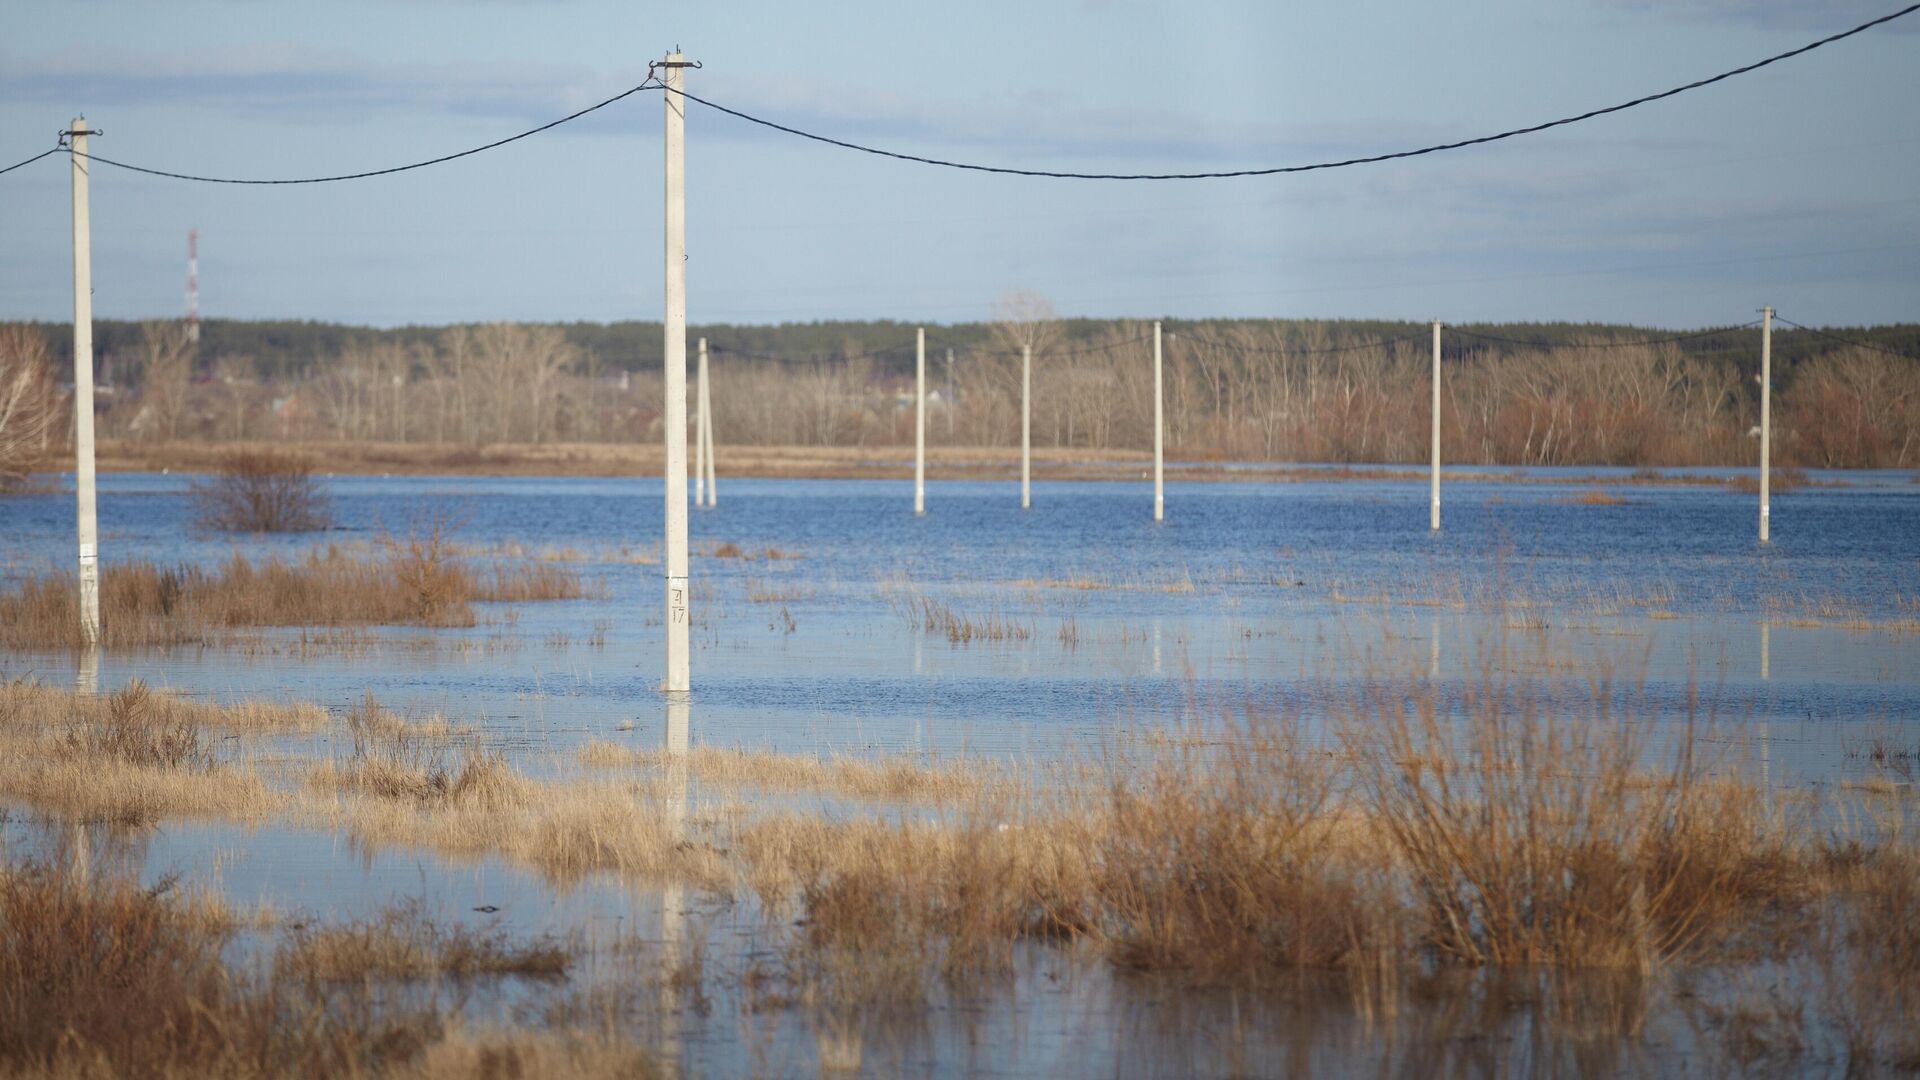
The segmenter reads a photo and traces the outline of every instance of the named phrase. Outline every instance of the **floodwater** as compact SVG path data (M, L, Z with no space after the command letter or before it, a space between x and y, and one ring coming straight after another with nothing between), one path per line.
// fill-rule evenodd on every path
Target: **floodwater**
M1428 532L1426 484L1392 479L1175 484L1156 524L1147 483L1037 483L1027 512L1011 482L930 481L925 516L913 516L908 482L722 480L718 507L693 511L693 681L686 733L693 743L812 753L970 754L1021 762L1095 756L1113 739L1247 706L1307 717L1369 679L1421 678L1446 699L1491 673L1581 695L1590 674L1608 672L1649 716L1677 720L1695 700L1719 742L1772 785L1823 788L1860 773L1860 743L1887 732L1911 745L1920 735L1920 477L1908 472L1811 474L1808 485L1774 494L1771 545L1757 544L1757 496L1731 487L1570 482L1584 470L1508 470L1528 482L1446 484L1441 533ZM403 714L443 713L537 773L593 738L656 746L669 735L662 700L661 488L658 479L331 478L334 528L325 534L239 538L195 532L184 477L111 473L99 483L102 560L212 563L231 556L296 555L317 544L368 545L438 514L479 560L517 554L566 562L593 586L588 600L482 606L473 629L375 628L349 648L300 646L301 631L268 631L254 647L111 652L90 666L65 653L0 654L0 677L114 688L131 678L217 700L264 697L347 708L368 692ZM869 1074L1143 1074L1420 1071L1419 1043L1381 1045L1366 1021L1304 989L1277 999L1177 991L1043 953L1000 989L942 1002L908 1030L865 1031ZM149 879L176 870L244 902L329 916L360 916L406 897L463 920L482 905L515 930L577 934L631 926L644 936L678 941L690 920L747 956L760 938L750 905L707 911L701 898L593 878L560 893L526 869L491 860L450 863L424 852L359 851L340 838L288 829L168 824L120 854ZM790 1017L748 1034L717 1005L673 1031L689 1072L812 1072L825 1036ZM66 566L72 561L73 496L67 491L0 499L0 581ZM1693 1067L1685 1025L1653 1023L1627 1056L1572 1064L1606 1074ZM1011 640L954 643L905 616L907 598L929 597L971 618L1020 628ZM1511 1025L1491 1073L1541 1065L1522 1009L1496 1023L1480 1015L1467 1026ZM1449 1001L1502 1000L1512 989L1472 985L1449 991ZM14 850L35 842L18 818L4 830Z

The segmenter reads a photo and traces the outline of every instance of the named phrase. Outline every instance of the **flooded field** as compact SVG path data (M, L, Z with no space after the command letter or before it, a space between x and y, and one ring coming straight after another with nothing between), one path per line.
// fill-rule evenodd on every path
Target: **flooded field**
M234 965L268 963L305 924L373 925L395 913L567 949L564 976L424 977L414 990L475 1030L572 1009L618 1028L654 1073L927 1075L1626 1074L1912 1066L1913 1043L1889 1037L1919 1003L1899 997L1881 1028L1855 1030L1863 984L1842 961L1862 938L1856 913L1816 962L1748 941L1696 956L1708 919L1689 908L1669 941L1632 952L1559 938L1504 959L1485 924L1462 931L1474 950L1392 920L1297 931L1344 947L1243 972L1168 944L1186 923L1110 882L1087 885L1126 935L1067 917L997 936L944 922L965 904L942 899L921 927L860 866L919 883L917 857L890 846L904 831L952 829L1025 867L1086 842L1113 874L1127 800L1105 801L1117 775L1146 797L1181 779L1335 832L1361 802L1391 824L1395 797L1426 782L1406 759L1454 753L1421 724L1483 721L1574 775L1611 769L1671 801L1644 812L1665 821L1724 779L1808 838L1905 846L1920 748L1920 479L1909 473L1819 473L1774 499L1771 545L1755 543L1756 496L1724 483L1669 484L1538 470L1444 489L1444 531L1426 530L1426 485L1393 479L1175 485L1157 526L1144 483L1038 483L1028 512L1009 482L933 481L918 519L905 481L722 480L718 507L693 512L693 698L682 708L663 703L659 481L360 477L331 479L332 530L266 537L197 533L182 477L115 473L101 479L102 562L219 567L334 548L336 559L374 561L437 521L475 574L547 566L578 582L566 599L474 602L472 625L228 626L188 644L112 649L22 648L0 653L0 678L109 697L134 680L200 704L316 704L324 714L243 725L208 715L208 769L237 769L259 787L122 818L24 766L9 775L8 857L205 890L245 918L221 953ZM0 498L1 592L71 563L73 501L70 491ZM1274 840L1260 858L1329 889L1316 861ZM1470 798L1495 799L1483 748L1459 750ZM1385 870L1361 860L1335 877L1353 897L1371 896ZM579 854L559 840L574 798L595 823ZM1619 899L1657 924L1663 899L1640 887ZM1595 813L1588 795L1556 787L1538 799ZM1662 789L1677 745L1688 755L1687 784ZM1368 746L1407 771L1390 781L1369 764ZM1749 888L1731 869L1702 895ZM1756 884L1772 910L1800 909ZM826 941L835 911L853 931Z

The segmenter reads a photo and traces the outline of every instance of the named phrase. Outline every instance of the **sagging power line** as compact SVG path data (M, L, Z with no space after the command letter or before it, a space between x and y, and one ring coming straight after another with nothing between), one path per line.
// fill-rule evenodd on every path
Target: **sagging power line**
M1776 312L1772 317L1796 329L1816 336L1861 349L1878 352L1901 359L1912 360L1920 360L1920 358L1879 345L1849 338L1823 330L1803 325L1781 316Z
M1501 141L1628 110L1746 74L1853 36L1920 10L1920 2L1788 51L1705 78L1631 100L1548 121L1492 134L1406 150L1309 164L1207 172L1163 173L1090 173L994 166L890 151L814 133L748 114L681 90L681 96L744 121L839 148L905 161L960 170L1041 178L1128 181L1170 181L1239 178L1312 172L1410 158Z
M658 62L650 64L646 80L591 106L531 129L462 151L392 167L313 177L264 179L216 177L155 168L92 155L79 154L106 165L148 175L191 182L245 185L304 185L370 178L415 170L479 154L552 129L649 89L663 90L754 125L842 149L906 162L979 173L1058 179L1124 181L1181 181L1275 176L1327 170L1406 159L1497 142L1574 124L1670 98L1743 75L1852 37L1920 11L1919 2L1801 46L1714 75L1622 102L1551 120L1489 134L1410 149L1315 163L1218 171L1155 173L1096 173L986 165L889 150L840 139L773 121L661 83ZM58 147L0 171L4 174L58 151Z

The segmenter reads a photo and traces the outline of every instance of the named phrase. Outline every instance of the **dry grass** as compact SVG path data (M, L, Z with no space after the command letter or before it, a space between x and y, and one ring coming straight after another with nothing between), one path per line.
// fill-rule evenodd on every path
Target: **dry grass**
M1555 501L1570 505L1589 506L1614 506L1623 505L1627 502L1625 498L1604 490L1594 489L1563 497Z
M902 756L871 759L838 756L825 758L740 749L699 747L677 754L662 750L633 748L596 740L579 750L579 760L588 765L607 768L639 768L664 774L679 768L705 784L779 791L815 791L856 798L945 802L976 798L1009 781L1004 773L975 760L945 765L924 764Z
M443 926L426 917L418 903L402 903L368 919L338 924L304 924L288 929L273 959L274 976L306 984L451 978L461 980L485 976L514 975L544 980L564 979L572 962L568 951L550 938L518 943L498 928L480 930L459 925Z
M101 614L104 644L110 648L217 642L220 632L242 627L391 625L470 626L475 622L471 601L568 599L583 595L579 575L564 568L538 564L496 565L489 576L477 576L455 555L450 542L436 526L388 541L380 558L359 558L330 545L291 562L272 557L253 563L237 552L223 565L210 569L193 566L166 568L150 563L109 564L101 570ZM71 573L58 572L28 580L0 595L0 648L81 648L76 582Z
M244 1078L288 1075L446 1077L563 1075L614 1076L657 1075L652 1056L609 1026L544 1025L475 1032L462 1029L452 1010L433 1003L411 1004L386 992L394 983L429 978L519 977L547 983L564 973L567 955L548 942L517 945L496 934L440 929L407 914L342 927L292 931L264 971L233 967L222 957L237 928L218 912L174 895L167 883L148 890L119 879L84 882L67 868L30 865L0 869L0 1071L7 1075L69 1077L143 1076Z
M0 687L0 793L44 811L80 820L136 824L185 815L256 822L284 808L286 802L248 769L221 759L215 751L220 731L232 734L314 730L326 721L325 712L313 707L248 703L232 706L202 704L151 691L137 681L104 698L14 681Z

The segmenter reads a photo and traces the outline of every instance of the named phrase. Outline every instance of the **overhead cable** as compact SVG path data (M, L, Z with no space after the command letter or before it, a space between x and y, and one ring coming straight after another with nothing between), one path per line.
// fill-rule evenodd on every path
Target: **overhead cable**
M1152 173L1089 173L997 166L943 159L887 150L815 133L756 116L680 89L665 88L654 76L658 63L650 64L648 77L639 84L584 109L523 132L459 152L392 167L316 177L269 179L215 177L158 169L76 151L69 152L114 167L158 177L205 183L248 185L304 185L370 178L423 168L482 153L557 127L648 89L662 89L744 121L801 138L857 152L909 162L972 172L1059 179L1131 181L1201 180L1281 175L1326 170L1396 160L1487 144L1568 125L1634 108L1727 80L1812 51L1920 11L1920 1L1903 8L1785 52L1666 90L1569 116L1486 135L1412 149L1306 164L1204 172ZM4 173L49 155L45 153L0 171Z
M0 174L4 174L15 170L54 154L61 152L67 148L63 146L56 146L12 165L0 169Z
M652 87L649 80L639 84L604 100L563 117L507 137L465 150L403 165L359 172L303 178L271 179L226 178L195 175L156 169L127 163L76 150L70 152L88 160L139 173L173 179L205 183L244 185L304 185L370 178L415 170L478 154L536 135L585 116Z
M1902 359L1913 360L1920 359L1890 348L1849 338L1823 330L1803 325L1781 316L1776 311L1774 318L1796 329L1827 339L1854 347L1882 353Z
M1128 181L1166 181L1216 179L1279 175L1324 170L1403 159L1501 141L1616 113L1698 89L1804 54L1906 16L1920 9L1920 2L1802 46L1705 78L1617 104L1549 121L1487 135L1413 149L1308 164L1207 172L1157 173L1089 173L997 166L950 160L892 151L822 135L779 123L713 102L681 88L670 91L720 112L763 127L848 150L915 163L967 171L1041 178Z

